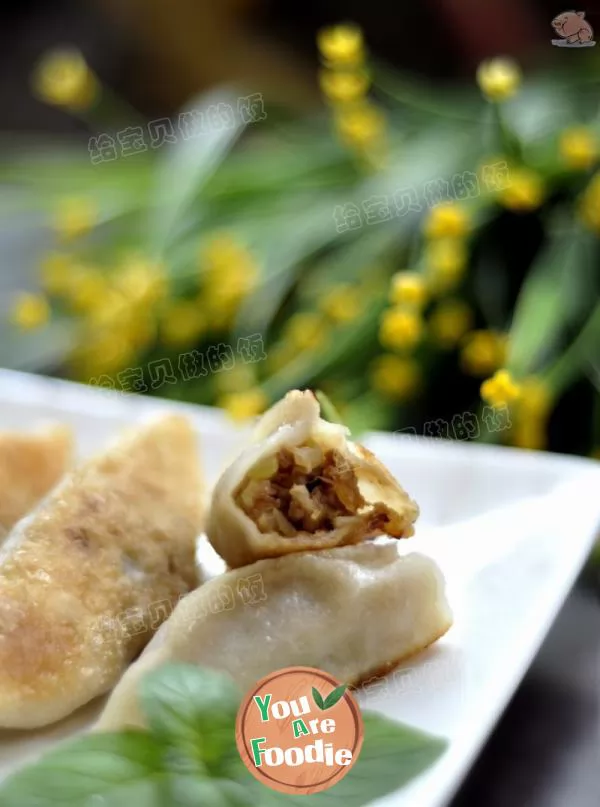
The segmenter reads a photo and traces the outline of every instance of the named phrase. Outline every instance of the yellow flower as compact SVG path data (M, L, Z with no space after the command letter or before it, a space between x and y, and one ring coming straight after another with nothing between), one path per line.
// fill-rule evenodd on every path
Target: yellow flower
M228 233L224 232L214 235L201 249L199 257L205 307L210 326L218 330L227 327L235 316L241 302L256 285L259 274L257 265L249 250Z
M114 374L127 367L135 355L135 348L121 331L122 330L104 331L98 333L90 332L86 334L71 356L71 362L74 374L82 381L87 381L93 377L105 374L109 375Z
M506 58L495 58L481 63L477 71L477 82L483 94L489 101L496 102L504 101L512 97L517 91L521 82L521 72L518 65L514 60Z
M269 374L275 374L282 370L297 357L298 352L294 345L287 341L284 341L269 347L266 363L266 367Z
M468 233L470 225L469 218L465 210L455 203L443 203L431 209L424 223L424 233L426 237L431 239L451 237L452 238L459 238L464 236Z
M63 293L68 288L71 277L73 262L72 258L67 255L59 253L50 253L44 257L41 263L40 270L40 276L42 285L47 293L57 295Z
M288 321L285 330L285 338L291 346L299 350L312 350L322 347L326 340L328 332L327 324L322 315L315 312L300 312L292 316Z
M217 405L226 410L231 417L236 421L240 421L254 417L262 413L267 407L269 403L267 397L261 389L257 387L246 391L238 392L225 395L218 399Z
M255 272L256 267L253 259L248 249L226 230L215 234L202 246L199 254L200 266L202 272L214 273L240 266L244 269Z
M552 403L552 395L546 383L540 377L532 376L522 380L520 386L520 393L517 412L519 418L530 420L545 420L550 410Z
M103 295L98 301L97 305L88 311L87 322L94 328L112 330L127 317L132 304L131 300L126 298L125 295L115 289L108 287Z
M362 306L361 296L357 288L348 285L340 284L329 289L320 300L319 305L320 309L335 323L346 323L355 320L361 312Z
M363 38L361 29L357 26L349 24L345 24L321 29L318 33L317 40L318 48L325 61L337 66L351 66L361 63L364 57Z
M157 336L157 322L156 318L143 309L135 306L130 309L127 317L123 323L121 329L125 338L136 351L146 347L155 341Z
M534 450L543 450L547 444L547 439L545 427L545 422L542 420L526 418L517 422L511 430L510 435L511 442L514 446L525 449Z
M201 334L205 331L207 326L206 318L198 301L181 300L169 302L163 310L161 315L160 330L162 341L169 346L178 347L189 345L195 343Z
M473 315L469 306L461 300L455 299L445 301L437 305L429 320L430 333L434 342L444 349L449 349L455 346L470 328L473 320Z
M408 399L418 390L421 380L421 375L418 363L411 359L405 358L390 354L383 354L375 359L371 364L370 371L370 378L373 388L387 397L400 401Z
M341 140L347 147L362 149L377 145L381 145L385 129L385 119L381 112L374 106L366 103L362 103L352 107L342 108L336 116L336 127Z
M363 98L369 88L370 81L368 75L364 72L356 72L332 70L323 70L320 74L320 84L323 94L331 101L337 103L343 103L354 102Z
M76 312L85 313L101 308L103 300L108 288L106 278L99 272L93 269L79 266L72 269L68 283L62 294Z
M92 105L98 93L98 81L79 50L72 48L52 50L42 58L35 71L32 80L34 91L38 97L49 104L66 108L76 111L85 110Z
M422 318L413 310L400 307L394 307L383 313L378 337L383 346L392 349L410 349L416 346L422 338L423 328Z
M115 277L115 288L128 300L133 304L151 306L163 299L167 293L168 285L164 265L141 255L134 254L127 257L119 269Z
M421 309L427 301L428 294L428 290L422 276L419 273L406 271L397 273L392 277L390 287L390 299L395 304L400 304Z
M559 145L560 156L564 162L569 168L577 170L587 170L595 163L598 157L598 145L594 134L588 129L584 127L572 127L563 131L560 136Z
M516 168L511 170L509 186L497 193L498 202L508 209L518 212L527 212L537 209L543 202L545 193L543 181L539 175L527 168Z
M255 387L256 383L256 377L254 369L251 365L238 363L228 371L216 374L215 379L215 386L221 394L237 393L245 391Z
M461 365L464 372L476 376L488 376L504 364L506 357L506 339L504 335L488 330L476 330L466 335L461 352Z
M64 241L70 241L87 234L97 222L97 209L95 203L89 198L68 197L59 201L54 217L54 227L58 236Z
M482 399L494 407L501 407L509 404L519 398L520 388L506 369L500 369L492 377L485 380L482 384L480 389Z
M600 233L600 171L593 177L582 195L580 203L580 215L585 224L595 232Z
M22 292L16 297L12 308L11 319L14 324L19 328L23 330L33 330L39 328L47 323L50 317L50 308L46 299L43 295L25 292Z
M442 294L454 288L464 276L467 263L467 250L463 241L457 238L442 238L431 242L428 246L425 255L426 270L431 290L436 294Z

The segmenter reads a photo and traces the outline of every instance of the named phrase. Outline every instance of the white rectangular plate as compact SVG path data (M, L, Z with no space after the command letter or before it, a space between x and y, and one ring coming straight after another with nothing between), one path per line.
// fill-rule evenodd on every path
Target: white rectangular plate
M568 593L592 545L600 520L600 463L589 460L485 446L373 433L362 438L419 503L422 511L416 537L402 544L402 551L422 551L436 558L445 574L456 623L444 639L390 676L367 683L360 697L365 706L448 739L450 747L437 764L405 788L376 803L390 807L443 807L452 797L528 667ZM74 427L82 457L102 447L119 429L160 410L173 409L189 414L199 431L199 445L209 485L242 445L246 430L236 429L216 410L110 393L59 381L0 371L0 428L30 429L45 421L60 421ZM0 778L63 738L88 727L102 704L95 703L63 722L40 732L0 732Z

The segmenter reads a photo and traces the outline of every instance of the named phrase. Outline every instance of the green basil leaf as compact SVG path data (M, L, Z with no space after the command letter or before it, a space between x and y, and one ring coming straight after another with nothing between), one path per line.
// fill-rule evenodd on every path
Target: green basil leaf
M235 722L241 698L240 692L229 677L220 672L185 664L174 664L161 667L145 676L141 681L139 695L141 706L151 730L170 743L174 743L178 749L202 761L214 775L218 772L218 765L224 753L231 745L235 745Z
M163 767L163 751L159 743L147 732L130 732L115 734L92 734L65 744L44 756L42 760L27 767L8 778L0 789L0 806L5 807L84 807L131 807L136 804L145 807L166 807L163 788L166 780L166 773Z
M347 688L346 683L334 689L327 697L324 702L324 709L328 709L333 707L343 696Z
M318 708L322 710L325 708L323 699L321 695L318 690L314 687L312 687L312 693L313 699Z
M252 796L242 784L227 779L210 779L191 776L171 776L169 783L169 807L253 807L254 803ZM147 807L141 804L134 807Z
M253 794L255 807L277 807L288 805L299 807L362 807L397 790L425 771L441 756L447 745L446 741L373 713L365 712L363 716L365 732L363 745L357 762L345 777L330 789L314 795L300 796L280 794L267 788L252 777L241 763L229 772Z

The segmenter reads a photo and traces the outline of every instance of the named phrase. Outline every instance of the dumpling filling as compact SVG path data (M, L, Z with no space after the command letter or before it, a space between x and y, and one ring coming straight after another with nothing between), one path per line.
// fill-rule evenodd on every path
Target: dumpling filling
M299 533L320 533L342 528L351 533L351 542L357 542L383 533L396 537L402 537L411 534L412 530L403 517L382 502L368 503L360 492L356 470L337 449L323 449L315 443L282 449L276 454L262 460L253 467L235 493L236 502L262 533L274 533L294 539Z

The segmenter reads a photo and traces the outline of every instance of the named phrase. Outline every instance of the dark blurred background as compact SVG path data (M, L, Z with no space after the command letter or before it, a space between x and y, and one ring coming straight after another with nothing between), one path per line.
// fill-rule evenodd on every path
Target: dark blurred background
M15 131L32 130L77 131L77 121L35 100L28 89L31 66L46 49L61 43L78 45L103 80L117 90L146 116L173 113L192 95L216 83L236 79L273 101L284 101L305 109L320 102L314 67L317 60L314 33L321 26L351 19L361 25L373 56L397 67L442 81L471 76L480 60L499 53L516 57L526 67L564 64L564 53L549 46L553 34L549 21L564 8L564 3L541 0L437 0L409 3L390 3L383 0L291 3L280 0L143 0L95 0L90 2L26 0L3 4L0 29L0 129ZM589 0L585 5L586 17L594 28L600 30L600 2Z

